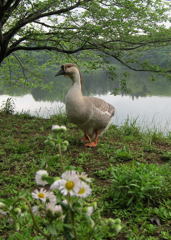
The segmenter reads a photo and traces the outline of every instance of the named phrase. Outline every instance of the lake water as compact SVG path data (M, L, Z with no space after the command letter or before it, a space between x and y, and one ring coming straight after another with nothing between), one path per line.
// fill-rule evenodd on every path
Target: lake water
M118 82L106 81L104 85L104 78L102 81L98 81L98 80L89 83L86 79L85 86L85 95L91 95L96 96L105 100L113 105L116 109L116 113L113 119L113 123L117 125L122 125L129 117L130 121L136 120L137 125L141 126L143 130L144 129L149 129L154 128L166 132L171 131L171 89L170 82L166 81L164 84L162 80L153 83L149 80L140 81L140 79L133 82L128 80L128 88L131 87L132 91L130 95L116 95L110 94L111 90L112 90L118 86ZM70 86L68 79L67 81L62 79L62 81L65 86L61 85L61 79L55 82L56 88L52 87L53 91L49 92L44 90L36 89L31 90L24 94L20 92L20 96L13 96L15 91L13 89L13 94L4 94L0 95L0 106L8 97L12 97L15 104L15 112L26 112L34 116L40 116L44 118L48 118L52 115L65 111L65 106L62 101L67 90ZM66 90L62 92L63 88Z

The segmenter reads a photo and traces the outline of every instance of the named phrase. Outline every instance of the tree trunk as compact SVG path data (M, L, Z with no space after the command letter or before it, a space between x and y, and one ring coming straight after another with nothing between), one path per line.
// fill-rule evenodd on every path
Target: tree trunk
M3 34L2 36L1 26L0 29L0 62L1 64L7 55L8 40L4 39Z
M3 43L3 41L0 41L0 65L2 63L6 56L6 51L7 47L6 49L6 44Z

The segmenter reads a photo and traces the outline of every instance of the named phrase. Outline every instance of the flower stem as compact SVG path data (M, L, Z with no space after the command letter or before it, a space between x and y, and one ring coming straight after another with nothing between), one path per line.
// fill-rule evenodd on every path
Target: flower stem
M58 150L59 152L61 165L62 171L64 171L63 158L61 147L61 144L59 142L58 146Z
M77 240L77 235L75 227L75 218L74 213L75 212L71 211L71 222L73 226L73 228L74 240Z
M42 235L48 240L51 240L51 235L48 235L43 232L39 227L37 223L31 208L31 206L29 202L27 202L28 208L29 206L29 211L34 225L33 225L37 232L38 232Z
M75 225L75 218L73 209L71 196L68 194L67 197L68 202L69 206L69 213L71 222L73 229L72 227L73 231L74 239L72 240L77 240L78 239L77 236Z

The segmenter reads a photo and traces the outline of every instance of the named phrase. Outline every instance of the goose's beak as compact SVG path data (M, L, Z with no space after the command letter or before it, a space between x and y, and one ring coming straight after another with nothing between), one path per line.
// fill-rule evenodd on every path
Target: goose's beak
M55 77L56 76L64 75L65 73L63 69L61 69L56 73Z

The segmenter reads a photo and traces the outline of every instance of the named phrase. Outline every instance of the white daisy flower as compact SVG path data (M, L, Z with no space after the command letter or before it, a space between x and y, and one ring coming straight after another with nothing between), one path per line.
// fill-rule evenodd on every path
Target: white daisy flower
M69 180L67 181L68 180L64 180L60 186L60 190L63 195L67 195L70 194L72 196L76 195L77 190L78 192L79 183L80 185L80 180L78 178L74 178Z
M56 204L56 200L57 201L56 197L53 192L47 192L47 198L48 202L52 204Z
M79 178L76 171L74 170L67 170L69 171L65 171L62 175L61 178L67 180L69 180L75 178Z
M49 203L46 205L46 209L50 211L54 214L56 214L61 215L62 213L62 209L61 205L56 205Z
M81 172L83 173L78 173L78 178L79 176L80 180L90 183L92 181L91 178L89 178L85 172Z
M50 189L53 190L58 189L64 195L70 194L71 196L76 195L76 191L77 193L79 188L80 182L80 180L76 172L76 171L73 170L69 171L71 170L64 172L61 177L62 179L56 181L51 185Z
M48 182L42 179L44 175L45 176L48 176L48 172L45 170L40 170L36 172L35 180L38 186L39 185L44 186L48 184Z
M39 206L36 205L32 207L32 213L35 215L39 215Z
M7 214L8 213L0 209L0 215L2 215L6 216Z
M62 204L66 206L68 205L68 201L66 199L62 201Z
M53 190L54 190L58 189L59 191L61 184L64 184L62 183L66 181L62 179L59 180L57 180L51 185L50 189Z
M88 184L87 184L84 182L80 182L79 188L78 188L77 192L77 196L84 198L90 195L91 193L91 189Z
M52 131L58 131L63 130L61 131L66 131L66 127L65 126L53 125L52 126Z
M60 129L66 131L67 130L65 126L60 126Z
M62 177L63 181L62 180L59 188L62 194L65 195L70 194L71 196L76 195L76 193L78 190L80 183L79 177L78 176L76 172L77 171L71 170L64 172L61 177Z
M0 202L0 208L4 208L6 205L2 202Z
M60 125L52 125L52 131L57 130L58 130L59 126Z
M33 193L32 191L32 197L35 199L39 199L43 202L46 202L48 196L48 192L44 189L42 188L39 190L36 189Z
M90 217L92 214L94 210L93 206L88 206L90 207L87 207L86 211L87 209L86 214L86 215Z
M77 190L79 181L80 181L76 173L76 171L67 171L63 173L61 177L63 178L61 179L56 181L51 185L50 189L54 190L55 189L59 189L63 195L67 195L69 193L71 195L75 195L76 191Z

